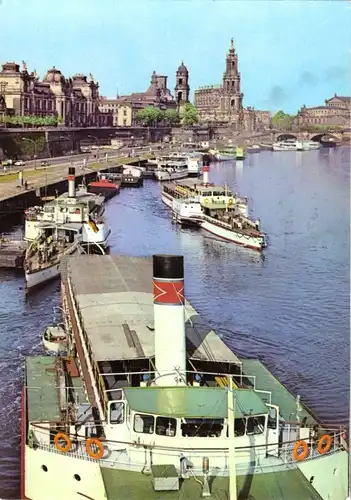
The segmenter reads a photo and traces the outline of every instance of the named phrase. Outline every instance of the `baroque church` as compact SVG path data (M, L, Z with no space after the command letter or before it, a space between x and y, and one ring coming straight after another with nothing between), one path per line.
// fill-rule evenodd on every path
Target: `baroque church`
M226 123L231 126L234 130L240 131L245 130L250 131L255 129L258 125L265 121L269 122L269 112L261 111L255 111L253 107L243 108L243 94L241 91L241 77L238 68L238 58L234 46L233 37L230 43L230 47L226 57L226 65L222 84L202 87L195 91L194 99L194 103L199 113L201 122L215 122Z

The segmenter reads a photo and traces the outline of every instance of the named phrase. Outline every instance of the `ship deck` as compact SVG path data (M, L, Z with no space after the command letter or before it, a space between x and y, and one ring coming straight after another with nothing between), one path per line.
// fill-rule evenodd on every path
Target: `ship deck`
M68 262L68 274L80 316L81 322L89 341L93 357L96 362L150 358L154 355L154 329L152 283L152 259L110 255L101 256L89 255L70 258ZM193 360L234 364L240 364L240 360L236 356L204 321L187 301L185 309L188 358Z
M280 405L280 413L284 420L295 420L296 410L296 397L257 359L243 359L243 373L247 375L256 376L256 389L261 390L270 391L272 404ZM317 422L317 417L305 405L300 402L301 411L299 412L300 420L307 418L307 424L313 424Z
M251 476L237 476L237 488L238 498L256 500L322 500L319 494L315 492L310 484L298 469L290 469L285 471L264 473ZM108 500L138 500L142 499L153 500L163 500L167 499L180 500L194 500L201 499L201 486L193 478L180 482L180 491L154 491L152 483L152 475L148 476L134 472L120 471L113 469L101 468ZM224 477L209 478L211 498L219 500L229 500L229 479Z

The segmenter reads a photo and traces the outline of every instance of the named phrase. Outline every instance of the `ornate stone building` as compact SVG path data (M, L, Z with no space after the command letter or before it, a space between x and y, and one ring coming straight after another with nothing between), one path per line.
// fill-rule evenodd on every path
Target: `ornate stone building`
M178 68L176 74L175 98L177 105L179 110L185 103L189 102L190 87L189 84L189 73L187 68L182 61L180 66Z
M231 39L229 50L226 57L226 64L222 84L202 87L195 91L195 96L194 103L199 113L201 122L217 122L226 123L231 126L234 130L241 131L252 131L256 129L268 126L270 121L270 113L267 111L256 111L253 107L243 108L243 94L241 91L241 76L238 67L238 57L235 50L233 39Z
M188 72L185 66L181 65L178 69L177 74L177 86L179 102L177 103L167 86L167 81L168 77L164 75L160 75L153 71L149 87L145 92L135 93L128 95L118 96L115 98L101 98L99 106L100 110L105 112L110 111L113 115L113 122L115 126L129 126L134 125L136 113L141 109L151 106L156 107L162 110L171 109L175 109L183 103L184 99L188 99L189 88L187 83L188 81Z
M24 61L22 71L17 63L4 63L0 72L0 95L6 104L7 113L20 116L33 115L41 117L50 116L57 116L59 123L68 126L101 126L111 124L112 118L110 114L103 115L99 109L99 85L90 74L89 82L85 75L77 74L70 78L65 78L61 71L54 67L47 72L43 80L39 79L34 69L30 74Z
M320 125L341 126L348 125L350 121L351 105L351 98L346 96L339 96L335 93L334 96L325 100L325 105L308 108L306 106L302 106L297 115L297 125Z

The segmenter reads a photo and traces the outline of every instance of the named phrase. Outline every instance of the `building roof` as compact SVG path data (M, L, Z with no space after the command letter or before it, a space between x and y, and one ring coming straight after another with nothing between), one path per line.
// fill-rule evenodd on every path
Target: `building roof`
M330 102L332 100L336 99L349 103L351 102L351 97L349 96L340 96L336 94L334 94L334 96L326 100L326 102Z
M106 256L88 255L71 257L68 262L68 271L82 323L90 343L94 361L128 360L155 356L152 281L152 259L121 256ZM233 363L241 363L236 356L213 331L186 301L185 310L185 326L189 359Z
M207 418L218 419L227 418L228 413L227 390L223 388L213 387L196 387L185 386L181 387L132 387L124 388L124 392L130 408L137 412L173 417L196 418ZM253 389L236 389L232 392L236 419L251 415L260 415L268 413L268 409L258 394Z

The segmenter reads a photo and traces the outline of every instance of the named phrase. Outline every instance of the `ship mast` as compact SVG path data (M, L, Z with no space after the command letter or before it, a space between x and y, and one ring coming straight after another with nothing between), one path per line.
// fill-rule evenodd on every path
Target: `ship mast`
M228 430L229 452L229 459L228 463L229 475L229 500L237 500L236 473L235 443L235 435L234 431L235 421L235 397L233 397L233 388L232 377L230 374L229 379L229 385L227 393L228 417Z

